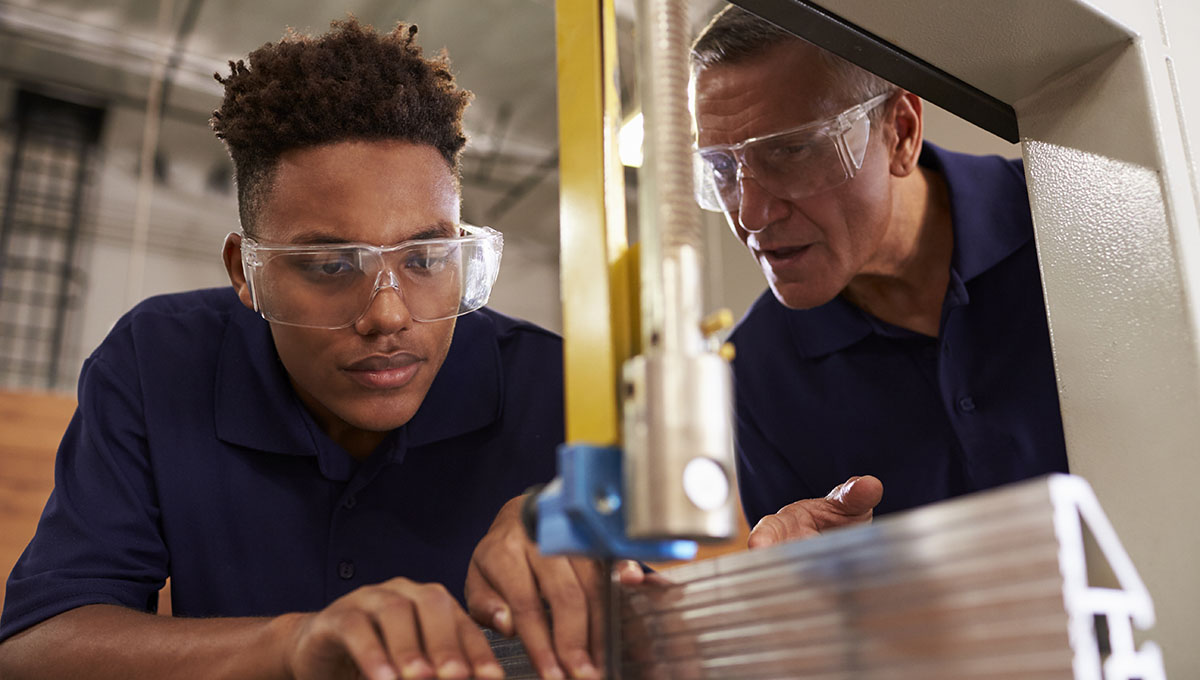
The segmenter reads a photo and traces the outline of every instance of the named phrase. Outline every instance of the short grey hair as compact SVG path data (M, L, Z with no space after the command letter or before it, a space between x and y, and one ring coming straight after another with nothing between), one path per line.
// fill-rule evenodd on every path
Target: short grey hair
M737 6L730 5L715 15L694 41L691 51L691 69L693 83L702 69L721 64L734 64L760 55L779 44L791 41L800 41L813 47L821 62L842 86L839 92L830 93L822 104L831 115L844 107L863 102L877 95L898 90L896 85L826 50L801 39L789 32ZM873 122L881 120L886 110L883 106L871 110L870 117Z

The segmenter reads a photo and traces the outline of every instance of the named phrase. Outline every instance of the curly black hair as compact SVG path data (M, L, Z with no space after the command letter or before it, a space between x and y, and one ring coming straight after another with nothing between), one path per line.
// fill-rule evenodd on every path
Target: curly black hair
M428 60L415 40L418 26L399 23L390 33L381 34L352 17L331 23L330 32L314 37L289 31L280 42L266 44L249 54L248 61L230 61L230 76L213 75L225 87L222 106L213 113L210 123L217 137L224 142L235 166L240 217L244 229L252 230L281 155L287 151L349 140L400 140L435 147L458 177L460 155L466 142L461 119L472 94L456 86L445 51Z

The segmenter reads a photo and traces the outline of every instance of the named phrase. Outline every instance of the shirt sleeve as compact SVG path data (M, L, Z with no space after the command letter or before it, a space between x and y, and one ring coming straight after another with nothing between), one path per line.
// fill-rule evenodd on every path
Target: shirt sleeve
M160 531L159 510L147 448L142 396L134 361L107 361L102 349L86 362L79 381L79 405L60 444L55 465L55 485L40 519L35 535L9 576L0 627L0 641L60 613L88 604L113 604L151 612L157 609L157 596L168 574L168 554Z

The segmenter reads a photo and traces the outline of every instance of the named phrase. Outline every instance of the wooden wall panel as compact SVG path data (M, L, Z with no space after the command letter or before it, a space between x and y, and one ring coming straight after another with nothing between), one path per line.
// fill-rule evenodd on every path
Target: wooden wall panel
M53 465L58 444L75 408L75 399L69 395L0 391L0 571L5 581L17 559L34 533L39 516L53 486ZM3 602L4 592L0 587L0 606Z

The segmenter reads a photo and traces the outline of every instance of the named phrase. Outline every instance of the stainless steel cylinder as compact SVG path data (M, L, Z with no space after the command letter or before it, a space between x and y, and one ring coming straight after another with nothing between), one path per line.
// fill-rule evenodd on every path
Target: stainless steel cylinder
M701 221L692 191L691 122L687 106L689 30L686 0L641 0L639 4L638 81L645 127L644 160L639 177L639 231L642 248L641 263L642 353L624 365L623 427L626 531L629 538L718 540L730 537L735 531L731 376L728 362L709 351L700 327L703 314L703 243Z
M636 357L625 364L624 376L625 502L626 535L635 539L686 538L703 541L722 540L735 533L735 487L731 456L733 429L730 407L732 386L728 364L714 353L685 356L658 353Z

